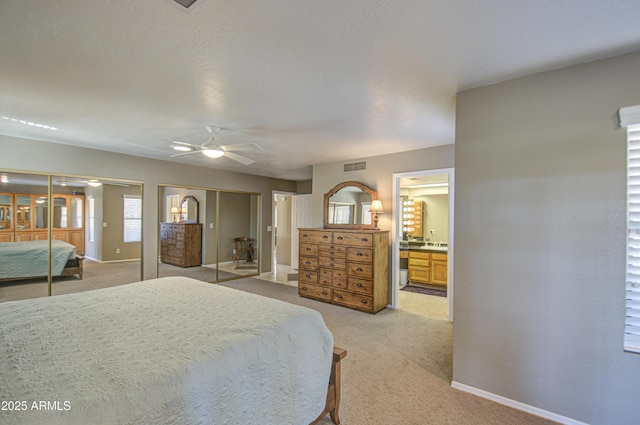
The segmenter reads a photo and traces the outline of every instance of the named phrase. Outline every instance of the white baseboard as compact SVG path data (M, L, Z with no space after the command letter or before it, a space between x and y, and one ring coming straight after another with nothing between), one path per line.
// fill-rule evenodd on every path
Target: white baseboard
M109 263L113 263L132 262L139 261L142 259L138 258L134 259L112 260L107 260L105 261L96 259L92 257L88 256L85 255L84 258L92 261L104 264Z
M451 381L451 386L456 389L496 402L500 404L508 406L518 410L524 411L528 413L566 425L588 425L588 424L532 406L501 396L473 387L455 381Z

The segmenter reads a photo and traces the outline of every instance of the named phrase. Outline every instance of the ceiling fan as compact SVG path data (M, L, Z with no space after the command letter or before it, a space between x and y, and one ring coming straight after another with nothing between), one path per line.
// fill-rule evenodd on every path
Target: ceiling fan
M195 145L183 142L172 141L171 149L181 152L176 154L171 155L171 157L178 157L197 153L201 153L210 158L218 158L224 156L245 165L254 164L254 160L232 152L236 151L263 150L260 146L254 143L239 144L233 145L218 145L215 139L216 134L222 127L206 126L207 130L211 135L207 141L201 145Z

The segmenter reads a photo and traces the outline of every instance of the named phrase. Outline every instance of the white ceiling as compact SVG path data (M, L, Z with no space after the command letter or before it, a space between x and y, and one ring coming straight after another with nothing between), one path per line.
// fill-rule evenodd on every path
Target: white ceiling
M460 91L542 71L640 50L639 0L225 0L200 0L188 11L169 0L1 0L0 9L0 115L57 127L57 132L0 118L0 134L29 138L169 160L171 139L200 145L208 139L206 125L219 125L239 131L220 131L218 141L226 145L249 142L259 144L264 150L245 154L257 162L246 167L227 158L208 159L199 154L170 160L191 164L296 180L311 179L311 165L454 143L455 95Z

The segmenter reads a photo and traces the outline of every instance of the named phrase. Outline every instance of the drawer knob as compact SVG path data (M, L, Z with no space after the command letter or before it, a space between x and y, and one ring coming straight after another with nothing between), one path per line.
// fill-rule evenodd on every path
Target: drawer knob
M368 242L368 239L366 238L362 238L361 241L366 242Z
M337 296L336 297L340 299L344 298L343 297L341 294L337 294Z
M307 291L307 287L303 287L301 288L303 291Z
M307 248L309 247L305 248L306 251L311 251L311 248Z
M334 267L334 264L332 263L330 263L330 267Z
M362 283L358 283L356 286L360 288L363 288L364 287Z
M312 263L310 261L306 261L305 264L309 265Z
M364 255L364 254L360 252L359 251L356 255L360 257Z
M323 239L328 239L328 236L327 235L323 235Z
M329 293L326 291L322 291L323 296L324 295L327 295Z
M366 299L362 299L361 302L361 303L366 304L368 304L368 301Z
M306 238L309 237L309 236L310 235L306 234L301 235Z
M338 236L337 238L338 240L342 240L345 239L341 236Z
M357 268L356 271L361 272L365 271L361 268Z
M305 276L308 278L312 277L311 276L308 272Z

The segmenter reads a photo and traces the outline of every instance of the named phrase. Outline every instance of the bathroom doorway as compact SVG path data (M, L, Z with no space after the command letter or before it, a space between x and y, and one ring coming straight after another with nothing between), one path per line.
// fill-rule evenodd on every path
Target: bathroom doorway
M454 168L450 169L427 170L393 174L393 184L394 206L392 224L392 279L391 306L395 308L402 307L401 302L400 291L412 290L416 292L437 293L447 299L440 305L447 311L442 313L451 321L453 320L453 276L454 192Z

